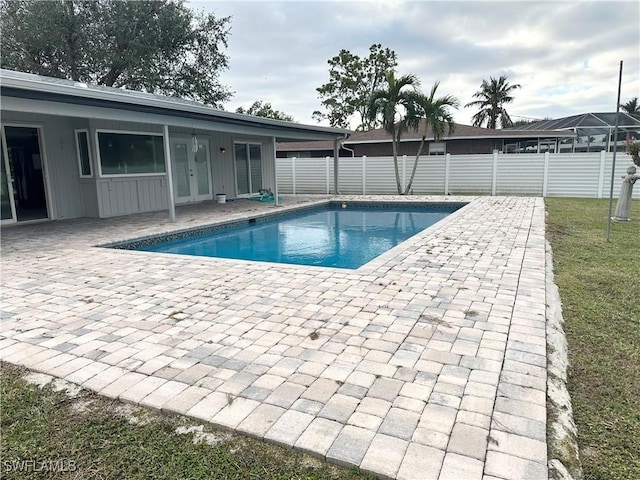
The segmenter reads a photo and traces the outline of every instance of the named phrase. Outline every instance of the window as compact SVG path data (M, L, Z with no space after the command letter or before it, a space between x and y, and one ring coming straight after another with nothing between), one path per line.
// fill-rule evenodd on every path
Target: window
M429 155L444 155L446 151L445 148L445 143L443 142L430 142L429 145Z
M286 156L288 157L286 158L311 158L311 152L309 151L302 151L298 152L287 152Z
M163 136L158 134L113 132L99 131L97 133L99 155L101 171L101 175L161 174L166 172L163 140Z
M77 155L79 164L80 177L92 177L93 174L92 169L92 164L89 143L89 137L88 130L75 130Z

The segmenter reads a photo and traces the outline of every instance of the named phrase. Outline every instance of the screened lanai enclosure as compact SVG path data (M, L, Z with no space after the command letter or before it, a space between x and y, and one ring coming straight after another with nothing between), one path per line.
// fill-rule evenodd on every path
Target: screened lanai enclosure
M619 151L624 151L626 138L640 140L640 116L619 112L618 117L618 132L617 141L613 141L616 123L616 113L586 113L557 119L543 120L513 128L513 130L535 131L548 130L571 130L576 133L574 137L527 140L514 143L506 151L513 152L531 153L548 151L552 153L587 152L613 151L615 147Z

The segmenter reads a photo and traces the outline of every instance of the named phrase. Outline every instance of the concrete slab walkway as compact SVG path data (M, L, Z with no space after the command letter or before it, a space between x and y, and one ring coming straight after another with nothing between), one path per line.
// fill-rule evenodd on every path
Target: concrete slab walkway
M468 206L360 269L348 270L250 262L98 248L94 245L273 211L273 205L242 201L223 205L205 204L177 209L178 222L170 225L164 212L101 220L83 219L2 228L2 322L0 359L77 383L103 395L186 415L321 456L331 462L358 467L382 477L406 479L547 479L546 408L545 256L544 207L542 198L488 197L365 197L387 201L470 201ZM286 197L284 209L325 200L321 197ZM348 202L363 197L339 196Z

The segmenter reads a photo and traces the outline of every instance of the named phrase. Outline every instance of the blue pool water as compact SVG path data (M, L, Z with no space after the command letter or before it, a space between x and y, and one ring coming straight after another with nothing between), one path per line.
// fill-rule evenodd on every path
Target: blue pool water
M391 210L379 207L349 206L342 208L340 204L250 224L225 230L147 245L135 247L136 250L281 263L356 269L412 236L451 214L462 205L432 208L418 207L395 207Z

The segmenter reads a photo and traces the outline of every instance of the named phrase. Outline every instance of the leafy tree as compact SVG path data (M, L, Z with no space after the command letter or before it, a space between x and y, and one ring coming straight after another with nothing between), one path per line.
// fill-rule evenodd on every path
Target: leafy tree
M316 89L322 105L328 112L313 111L313 117L317 120L328 119L331 126L335 127L348 128L353 117L356 116L359 123L356 130L369 130L379 127L378 119L374 116L369 115L369 100L373 92L377 90L385 81L385 73L397 67L397 56L395 52L378 44L373 44L369 49L369 56L361 58L347 50L341 50L338 55L327 61L330 66L329 75L329 82Z
M640 105L638 102L638 97L634 97L626 103L620 105L623 110L627 113L633 115L640 115Z
M552 120L552 118L548 116L544 116L546 117L536 119L534 118L520 117L520 119L512 122L511 127L515 128L529 125L548 120Z
M499 120L502 128L511 126L512 122L504 106L504 105L512 102L514 98L511 94L515 89L520 88L519 84L510 85L507 80L507 75L502 75L497 79L490 77L490 81L483 80L479 91L472 96L479 99L465 105L465 107L479 107L479 111L472 117L472 122L474 126L480 127L486 122L487 128L496 129Z
M219 72L228 67L228 59L223 50L227 45L230 17L217 18L212 14L196 13L186 6L182 0L126 1L95 0L89 1L73 0L32 1L24 0L3 0L0 4L0 19L2 56L0 64L3 68L96 84L189 98L218 107L231 97L231 92L219 82Z
M428 96L421 95L418 100L419 114L423 121L422 123L424 128L420 144L418 149L410 178L404 193L408 195L415 177L420 156L425 143L426 138L430 129L434 142L443 139L446 129L450 135L454 130L455 124L449 108L459 108L459 100L451 94L436 98L436 92L439 86L439 82L435 82Z
M398 194L403 194L398 165L398 147L402 134L410 128L417 128L419 124L421 95L418 89L420 85L419 78L412 74L403 75L396 79L394 71L388 71L385 77L386 83L372 93L368 106L368 112L371 122L379 121L384 129L392 135L392 148Z
M295 121L293 117L283 112L273 109L273 108L270 102L256 101L247 109L240 107L236 109L236 113L268 118L292 122Z

